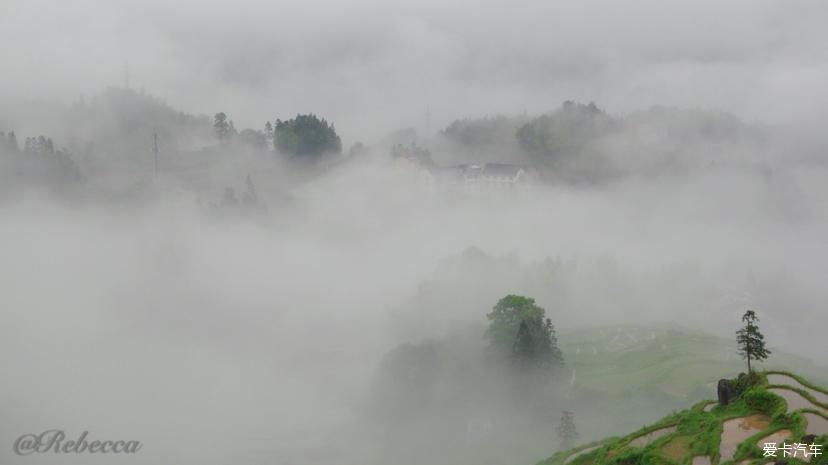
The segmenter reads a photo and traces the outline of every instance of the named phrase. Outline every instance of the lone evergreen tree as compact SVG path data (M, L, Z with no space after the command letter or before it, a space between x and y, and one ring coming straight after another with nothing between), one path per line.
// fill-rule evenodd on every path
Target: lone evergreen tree
M232 126L232 122L228 122L227 116L224 112L220 112L215 114L214 119L214 123L213 125L215 134L218 139L223 141L229 138L231 133Z
M15 153L19 151L19 149L17 139L15 134L13 130L8 133L8 145L11 150L11 151Z
M267 121L265 125L265 135L268 145L272 145L273 137L273 126L270 121Z
M747 310L741 320L746 324L743 328L737 331L737 340L739 353L743 358L747 360L748 369L748 373L752 373L751 360L763 361L772 353L765 348L764 336L759 331L757 324L758 318L753 310Z
M573 412L565 410L563 410L557 430L557 434L560 446L562 450L572 447L579 436L574 421Z
M532 327L536 328L535 343L542 366L548 369L552 369L563 364L563 356L558 346L555 330L550 318L544 319L537 319Z
M520 322L520 324L512 350L512 355L513 361L521 365L528 365L535 359L536 347L536 343L533 339L529 326L525 320Z

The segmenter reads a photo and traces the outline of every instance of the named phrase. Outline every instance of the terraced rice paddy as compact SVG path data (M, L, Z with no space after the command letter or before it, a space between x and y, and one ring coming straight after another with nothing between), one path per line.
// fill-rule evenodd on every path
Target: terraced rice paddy
M739 444L749 437L767 428L770 424L770 417L758 414L747 417L735 418L724 422L720 445L720 462L731 460L733 457Z
M806 430L808 434L813 434L817 436L828 434L828 420L827 420L821 416L811 413L804 413L803 415L807 422L807 426Z
M676 427L672 426L656 430L638 437L629 442L630 446L635 447L643 447L647 445L655 440L668 434L672 433L676 431Z
M573 454L566 458L566 459L563 464L568 464L576 458L580 456L596 450L599 446L593 446L580 451Z
M680 436L672 439L663 446L661 451L662 455L677 463L681 463L689 451L689 449L692 438L688 436Z
M777 374L767 375L768 383L772 385L788 385L802 390L808 393L818 401L824 404L828 404L828 394L820 392L803 385L795 379L785 375Z
M767 390L781 397L786 401L789 413L791 411L803 409L811 409L824 410L795 391L784 388L772 388Z
M757 441L757 447L763 448L764 444L779 444L787 439L791 438L793 434L792 431L785 429L776 432Z

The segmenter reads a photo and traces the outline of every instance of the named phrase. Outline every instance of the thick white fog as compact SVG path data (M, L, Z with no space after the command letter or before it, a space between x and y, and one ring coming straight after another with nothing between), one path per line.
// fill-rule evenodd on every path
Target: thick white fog
M4 83L0 92L4 106L21 99L73 101L83 95L89 98L108 85L123 85L128 65L130 87L146 89L190 112L211 114L222 108L246 126L258 127L263 121L312 109L336 121L349 141L375 137L402 126L425 128L426 106L431 108L432 130L462 116L520 112L541 113L567 99L598 102L613 111L624 112L659 104L731 110L755 120L787 121L825 116L826 99L822 88L827 76L824 21L828 8L822 1L739 0L724 3L713 0L670 2L643 0L621 3L610 0L564 1L473 2L468 0L383 2L379 0L282 2L252 0L217 2L133 0L56 2L48 0L7 0L0 22Z
M828 8L823 2L709 1L450 2L178 2L6 0L0 20L2 83L0 87L0 432L0 464L457 464L533 463L555 452L554 427L560 409L575 409L585 442L640 427L698 398L608 398L574 388L577 376L559 381L550 397L515 396L511 380L484 362L486 314L507 293L534 297L565 341L568 330L614 325L681 329L732 339L744 309L756 308L771 349L825 366L828 289L828 189L824 131L827 67L824 26ZM298 163L265 138L264 123L313 112L333 123L343 145L336 155ZM140 440L143 448L135 455L14 454L15 438L51 429L65 430L70 440L87 430L92 439ZM447 189L439 177L460 164L506 163L539 175L518 188ZM456 119L500 130L478 146L447 130ZM240 132L230 141L214 134L217 112L227 112ZM391 153L420 145L429 158ZM160 143L158 168L153 157L153 133ZM503 120L474 120L499 113ZM621 413L604 416L607 405Z
M826 300L823 238L828 230L822 196L804 194L822 191L821 173L791 171L786 178L801 189L794 192L758 176L718 173L643 185L634 182L605 189L543 189L514 196L446 200L423 190L386 166L368 164L332 174L297 192L295 206L261 221L205 217L187 198L131 209L100 206L61 207L35 193L3 206L1 221L3 307L4 439L51 427L138 439L146 444L134 463L322 463L371 463L387 460L369 416L370 384L382 356L395 345L440 336L464 324L479 325L497 298L510 292L535 294L560 329L607 323L679 324L729 336L734 327L733 309L748 305L762 309L768 337L778 347L815 356L827 348L815 329L828 323L820 305ZM525 266L548 256L577 261L578 271L566 278L564 295L544 288L561 284L533 281L507 270L445 279L460 289L432 307L407 304L443 261L473 246L496 256L510 256ZM112 463L112 458L62 457L68 463ZM479 444L446 444L445 458ZM25 457L29 463L53 463L54 457ZM529 461L539 459L516 450L508 455ZM2 449L7 464L21 459Z

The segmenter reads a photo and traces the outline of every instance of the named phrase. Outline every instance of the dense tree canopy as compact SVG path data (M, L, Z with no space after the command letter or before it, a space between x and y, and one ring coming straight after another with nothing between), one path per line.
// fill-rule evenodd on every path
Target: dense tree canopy
M223 141L231 138L236 132L233 121L228 119L226 114L224 112L220 112L214 115L214 123L213 125L215 134L218 139Z
M558 347L554 329L550 319L546 318L545 310L536 304L534 299L516 295L508 295L500 300L487 316L490 322L486 335L489 340L491 348L501 354L509 354L510 359L516 364L525 367L537 367L547 369L552 369L563 364L562 355Z
M589 148L589 143L606 134L613 124L613 120L592 103L587 105L566 101L559 110L551 114L538 117L521 127L517 132L518 141L522 149L528 153L547 163L554 163L564 158L580 155Z
M495 117L472 118L462 119L454 121L441 131L442 136L454 142L461 147L472 150L482 150L513 145L515 141L516 130L528 122L528 118L524 116L510 117L500 115Z
M0 131L0 148L6 151L11 152L17 152L19 149L16 137L14 131L9 131L8 135Z
M72 152L87 158L111 159L117 155L143 161L152 150L153 134L157 133L159 146L168 154L175 150L189 150L214 134L211 117L207 116L197 116L178 111L164 102L141 91L119 88L110 88L100 94L73 104L63 116L65 123L59 132L51 131L55 140L67 145Z
M341 139L337 134L333 125L313 114L304 115L300 114L294 118L286 121L277 120L274 129L274 145L277 150L287 154L299 156L316 156L326 153L340 153L342 149Z
M267 148L268 144L268 138L266 133L257 130L249 129L245 129L239 132L238 138L242 143L255 148L263 149Z
M429 150L416 144L416 142L412 142L408 145L396 144L392 147L391 154L393 158L403 158L415 161L425 166L434 166L435 164L432 158L431 153Z
M18 144L14 130L7 133L0 131L0 165L4 165L1 174L8 176L7 180L0 176L0 184L20 181L12 177L24 178L27 182L45 185L51 188L60 188L79 185L83 180L81 172L74 160L71 152L64 148L57 148L51 137L43 136L25 137L22 149Z

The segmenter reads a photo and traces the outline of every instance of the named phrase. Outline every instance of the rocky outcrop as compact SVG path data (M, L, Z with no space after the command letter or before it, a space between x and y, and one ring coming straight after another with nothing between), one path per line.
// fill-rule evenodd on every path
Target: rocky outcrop
M761 379L754 373L749 374L741 373L734 379L719 379L717 388L718 400L720 405L728 405L731 401L740 396L751 386L757 384Z
M719 379L717 389L718 399L719 405L725 406L729 404L737 395L736 388L734 384L731 380L725 379Z

